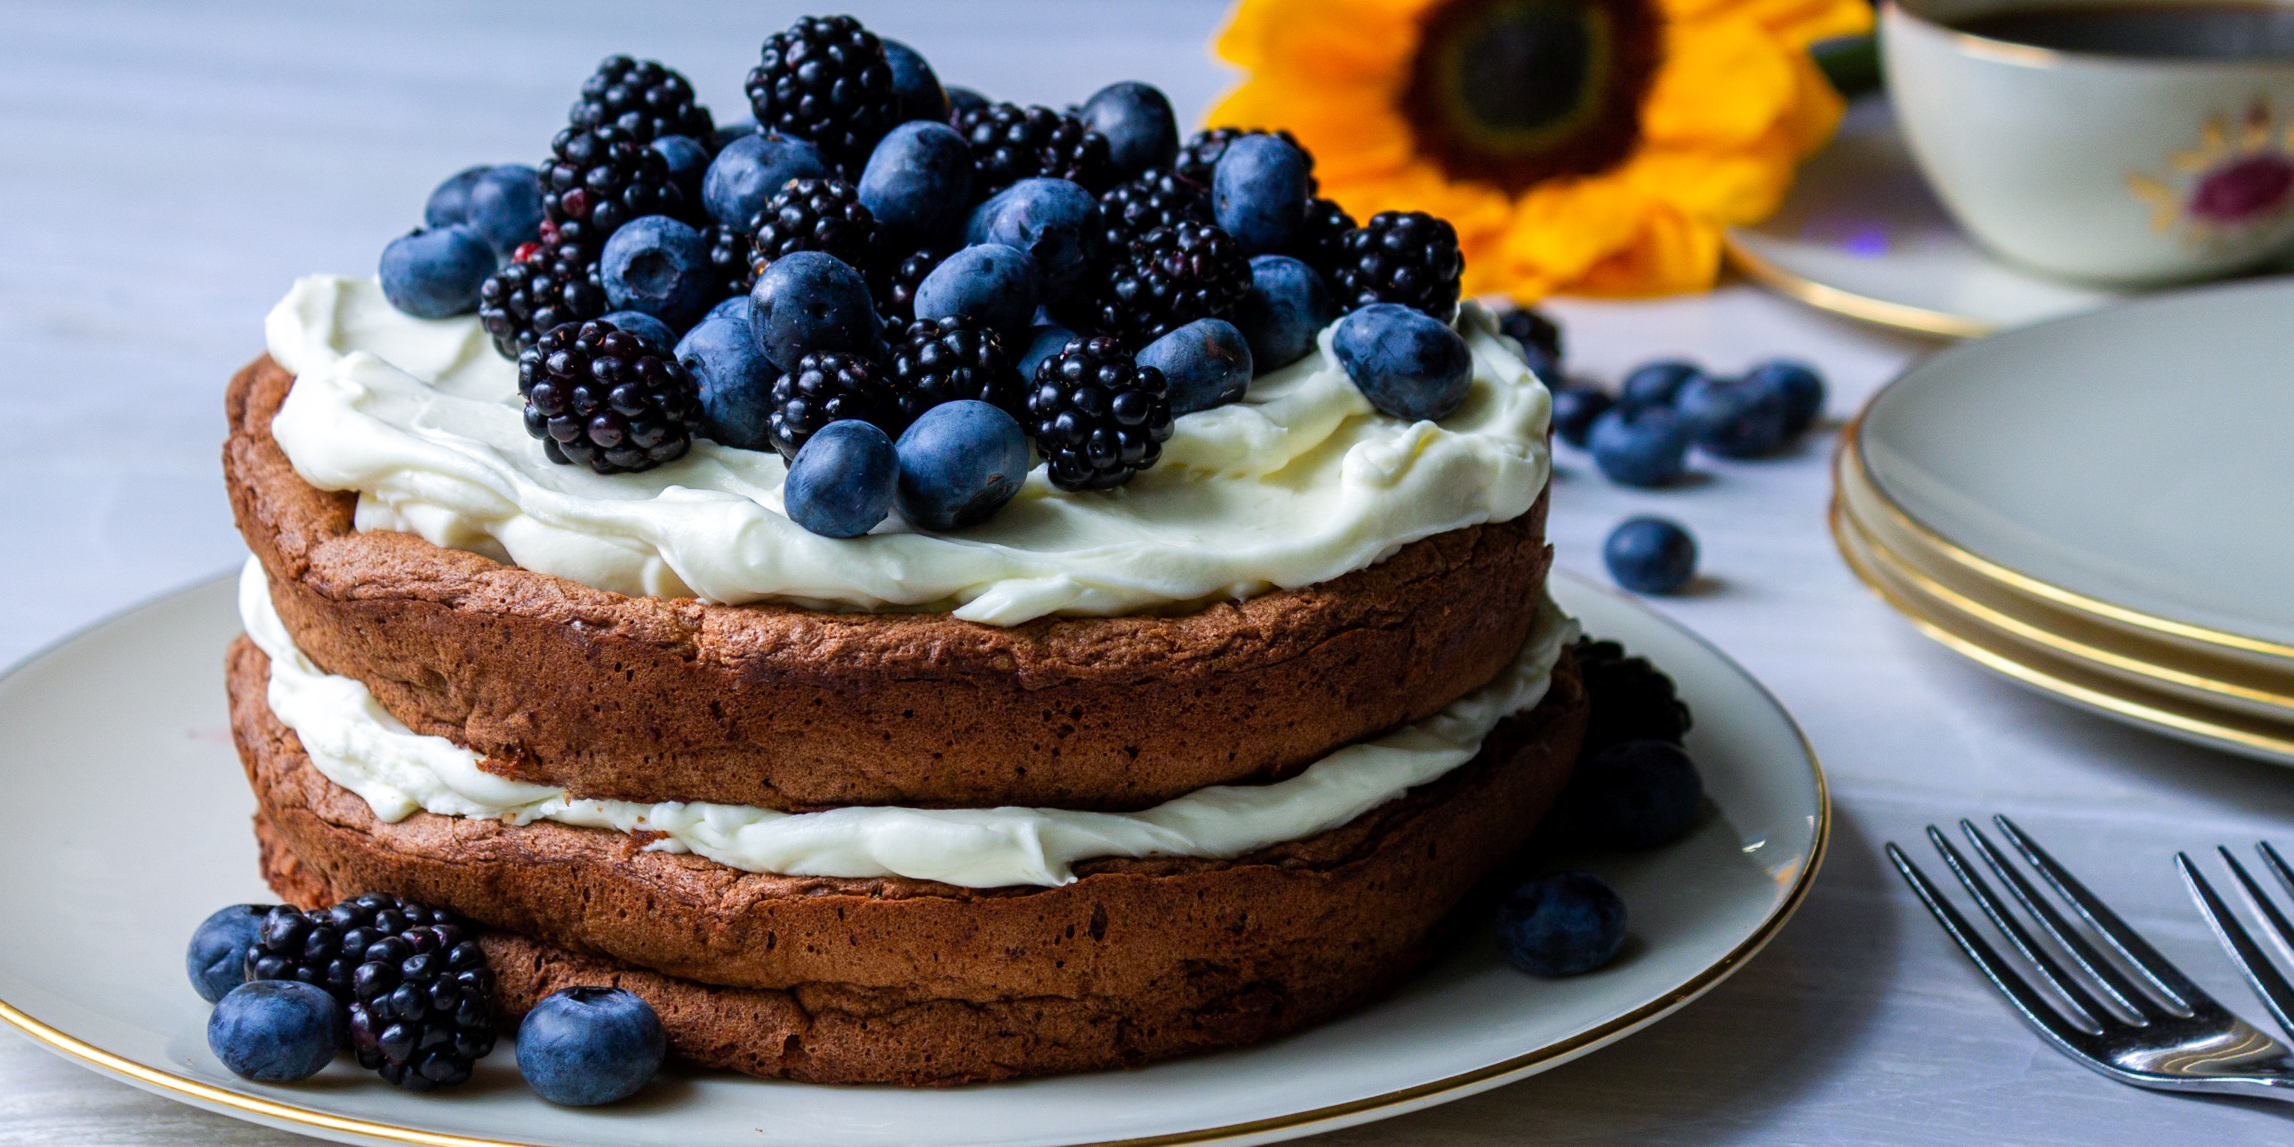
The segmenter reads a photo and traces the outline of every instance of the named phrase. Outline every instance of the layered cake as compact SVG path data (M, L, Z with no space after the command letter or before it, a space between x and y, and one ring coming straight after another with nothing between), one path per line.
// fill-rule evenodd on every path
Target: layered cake
M772 357L775 274L770 221L759 224L752 288L688 327L674 354L636 320L571 312L551 327L488 303L482 312L420 318L391 278L299 281L267 319L268 352L230 381L226 481L250 558L226 677L267 877L284 900L307 909L381 892L452 911L476 926L507 1018L574 984L624 987L658 1012L672 1053L701 1064L805 1081L944 1084L1121 1066L1273 1038L1372 999L1425 960L1467 889L1522 846L1567 779L1588 719L1569 620L1545 597L1548 392L1489 313L1450 292L1437 306L1327 298L1286 362L1265 351L1210 402L1190 378L1230 325L1245 294L1143 319L1127 300L1029 315L1067 339L1024 376L991 349L1030 336L908 298L911 346L973 337L1012 385L965 404L1026 432L1021 473L958 525L934 518L911 450L924 416L856 405L871 369L902 379L897 340L803 355L769 369L769 434L746 443L699 333L721 313ZM535 268L578 238L544 171L544 237L509 258ZM876 439L903 483L854 531L831 513L869 504ZM569 422L562 389L631 384ZM815 376L845 387L838 419L803 406ZM1060 437L1099 410L1107 429Z

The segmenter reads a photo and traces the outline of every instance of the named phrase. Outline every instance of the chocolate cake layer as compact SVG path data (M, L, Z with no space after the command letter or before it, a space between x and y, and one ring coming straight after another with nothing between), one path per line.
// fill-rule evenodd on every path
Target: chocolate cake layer
M317 491L299 477L268 431L293 379L267 357L240 371L230 386L226 479L239 527L269 573L278 610L300 646L325 670L358 678L408 727L474 747L501 773L596 798L709 801L788 809L892 803L926 807L1031 806L1115 810L1142 809L1205 785L1279 779L1339 746L1426 716L1490 679L1519 651L1539 604L1550 555L1542 536L1546 499L1517 520L1452 531L1402 547L1383 562L1322 584L1198 607L1181 615L1042 619L1009 629L961 621L942 613L846 613L626 597L431 544L410 534L354 530L355 494Z

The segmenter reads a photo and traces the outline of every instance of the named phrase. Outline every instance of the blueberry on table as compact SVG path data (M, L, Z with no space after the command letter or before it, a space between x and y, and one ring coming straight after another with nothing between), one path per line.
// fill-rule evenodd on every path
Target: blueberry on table
M1472 354L1462 338L1446 324L1414 308L1394 303L1376 303L1354 311L1341 320L1333 336L1332 349L1344 371L1375 408L1394 417L1415 420L1439 420L1454 412L1465 401L1472 380Z
M896 128L876 145L857 182L859 201L871 214L887 239L895 245L932 246L949 239L963 222L971 196L974 163L963 138L944 122L913 120Z
M934 406L917 419L895 442L898 472L895 503L903 518L921 528L939 531L960 529L987 520L1018 492L1031 465L1029 442L1018 420L987 401L961 400Z
M260 937L265 919L274 905L241 904L222 909L210 915L195 930L186 950L186 970L193 985L203 999L214 1003L246 980L246 955Z
M752 291L751 332L758 346L779 370L792 371L806 354L818 352L874 353L880 338L880 323L872 295L860 272L836 257L816 251L798 251L773 260L760 274Z
M946 124L950 115L949 99L933 69L919 52L902 42L888 38L881 38L881 43L891 70L892 89L898 103L898 119L903 122L924 120Z
M656 1074L666 1054L666 1037L658 1015L640 996L620 988L574 987L551 994L530 1010L520 1025L517 1046L518 1065L529 1086L546 1101L567 1106L590 1106L616 1102L635 1093Z
M385 297L398 311L420 318L439 319L472 312L478 307L481 289L498 265L494 251L474 229L463 223L435 230L419 230L392 241L382 253L378 272Z
M1582 760L1554 810L1576 841L1590 847L1636 850L1658 847L1683 838L1695 824L1703 798L1701 776L1683 747L1666 740L1635 740L1612 745Z
M689 325L709 304L716 291L721 289L709 258L707 239L697 230L669 216L651 215L634 220L615 231L605 242L599 266L601 285L614 309L642 311L677 329Z
M973 211L966 224L965 239L968 244L1001 244L1027 253L1035 262L1041 291L1045 297L1057 297L1077 287L1097 253L1099 221L1095 196L1067 179L1037 177L1021 179L993 195Z
M1595 421L1615 405L1615 400L1605 392L1595 387L1559 383L1552 388L1552 422L1555 433L1566 442L1581 449L1588 446L1590 432Z
M1613 579L1624 588L1642 594L1671 594L1683 588L1694 575L1698 548L1687 530L1669 519L1641 515L1622 522L1610 532L1603 546L1603 560Z
M1216 164L1212 182L1214 216L1218 226L1234 237L1247 256L1281 250L1293 242L1304 223L1311 192L1311 162L1303 151L1274 134L1253 134L1230 143Z
M1079 115L1087 127L1107 138L1111 163L1121 178L1133 178L1150 169L1168 167L1177 154L1179 142L1175 114L1166 95L1150 84L1123 80L1100 89L1082 104Z
M599 321L607 322L626 332L634 334L663 349L674 347L678 341L675 331L659 319L642 311L622 310L602 315Z
M1756 365L1743 377L1745 385L1773 390L1780 394L1785 411L1784 434L1788 440L1806 432L1822 412L1826 395L1826 387L1821 375L1807 365L1787 360L1773 360Z
M470 193L477 180L493 169L491 165L477 165L458 172L437 186L427 199L424 210L424 227L438 229L466 222L468 218Z
M1601 472L1613 482L1635 487L1655 487L1674 481L1685 471L1686 457L1692 438L1690 424L1668 407L1659 406L1632 411L1621 403L1594 419L1586 444Z
M717 222L744 229L750 228L764 205L792 179L832 177L833 173L813 143L769 132L751 132L727 143L711 162L702 179L702 205Z
M1200 319L1179 328L1152 342L1135 357L1138 364L1159 369L1166 380L1171 411L1174 417L1234 402L1242 397L1254 375L1252 349L1235 325L1219 319Z
M1255 370L1262 373L1291 364L1315 349L1318 333L1336 317L1336 307L1321 275L1305 262L1286 255L1258 255L1250 260L1252 287L1234 313L1233 322L1249 343Z
M1627 920L1626 907L1616 892L1600 877L1584 872L1562 872L1536 878L1518 887L1499 908L1496 934L1501 955L1516 968L1535 975L1550 977L1572 976L1594 970L1612 961L1624 942Z
M893 505L898 466L894 445L884 431L869 422L848 419L829 423L806 439L791 462L783 489L784 508L791 519L812 533L834 538L860 537L886 518Z
M965 314L989 324L1009 346L1021 344L1032 325L1040 297L1039 274L1035 260L1025 252L997 242L963 247L944 260L919 284L914 301L916 319L935 319Z
M539 240L544 211L538 171L523 164L503 164L488 169L470 186L466 222L484 238L500 259L507 260L522 244Z
M341 1005L323 988L296 980L267 980L244 983L232 989L217 1003L206 1026L209 1049L237 1076L263 1082L289 1082L307 1078L321 1070L333 1059L344 1026Z
M1696 364L1682 360L1661 360L1642 365L1627 374L1620 386L1619 405L1629 411L1636 412L1650 408L1671 406L1683 386L1704 372Z
M1673 408L1690 423L1696 444L1711 453L1726 458L1752 458L1771 453L1783 444L1787 414L1783 392L1772 387L1750 385L1742 381L1701 375L1684 384L1676 396Z

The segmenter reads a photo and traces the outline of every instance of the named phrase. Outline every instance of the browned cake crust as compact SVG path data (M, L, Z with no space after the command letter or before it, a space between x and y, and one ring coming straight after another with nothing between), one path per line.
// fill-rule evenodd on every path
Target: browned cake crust
M228 656L234 730L272 850L293 855L297 884L280 877L282 893L312 903L364 891L389 891L447 907L529 941L500 940L512 1011L560 985L614 975L658 998L680 1052L706 1063L815 1081L951 1082L1122 1065L1262 1039L1325 1019L1415 967L1436 924L1481 875L1520 847L1565 780L1583 730L1586 697L1566 656L1542 705L1497 727L1475 761L1340 828L1233 860L1106 858L1077 865L1078 881L1064 886L976 890L902 878L850 879L747 874L697 857L641 851L631 835L542 823L523 826L418 813L395 825L378 823L363 800L323 778L265 704L266 658L242 637Z
M475 747L502 773L599 798L701 800L787 809L866 804L1138 809L1210 784L1278 779L1334 748L1430 714L1494 676L1519 650L1536 610L1551 553L1542 536L1546 499L1517 520L1448 532L1404 547L1384 562L1319 585L1213 605L1175 617L1051 618L1003 629L932 613L831 613L768 605L732 606L626 597L432 545L412 535L353 529L354 495L317 491L295 473L268 428L293 379L267 357L240 371L230 386L226 478L239 527L271 576L275 604L300 646L324 669L366 681L384 707L412 728Z

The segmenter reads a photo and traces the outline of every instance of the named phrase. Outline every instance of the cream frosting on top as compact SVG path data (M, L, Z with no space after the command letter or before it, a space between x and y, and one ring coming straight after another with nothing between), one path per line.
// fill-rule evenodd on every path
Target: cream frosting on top
M830 539L804 531L781 512L782 459L699 440L684 458L650 471L606 477L549 461L524 428L514 366L497 356L475 317L422 321L394 310L373 281L315 275L298 281L266 320L270 355L297 378L271 430L300 476L321 489L358 491L357 527L401 531L613 592L734 603L770 601L828 609L946 609L964 620L1009 626L1050 614L1116 615L1314 584L1368 566L1421 537L1526 513L1548 480L1550 396L1486 312L1468 302L1457 323L1473 354L1473 383L1463 407L1440 422L1409 422L1376 413L1337 365L1326 328L1315 352L1255 380L1243 401L1179 418L1160 462L1114 492L1073 494L1051 487L1039 464L1016 498L987 523L948 535L915 531L895 516L861 539Z

